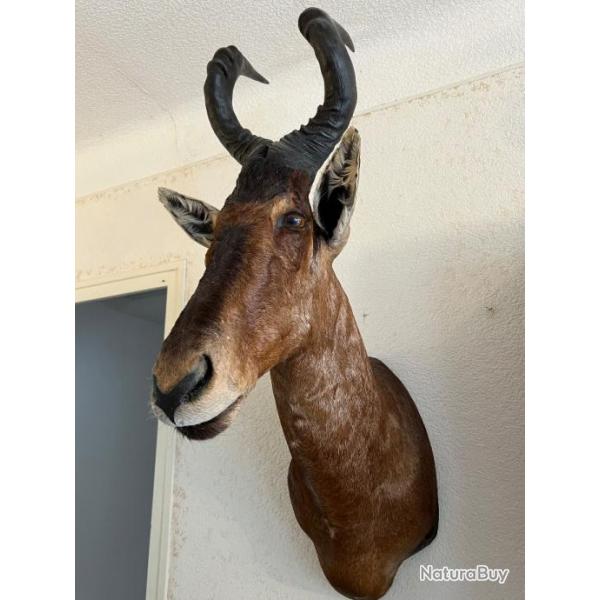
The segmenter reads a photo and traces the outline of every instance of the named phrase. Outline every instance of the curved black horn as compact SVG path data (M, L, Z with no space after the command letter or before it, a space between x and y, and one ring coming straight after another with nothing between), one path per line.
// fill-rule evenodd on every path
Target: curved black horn
M271 144L270 140L253 135L248 129L242 128L233 110L232 101L233 88L239 76L243 75L263 83L269 82L259 74L236 47L230 46L218 50L207 66L207 76L204 87L205 101L209 119L212 127L221 142L232 156L241 164L258 148Z
M277 144L282 151L295 154L302 165L314 174L319 168L338 143L349 124L356 106L357 94L354 69L345 46L354 51L352 40L344 28L322 10L315 8L307 8L299 17L298 24L300 31L314 49L325 84L325 92L324 103L318 109L314 117L305 125L285 136Z
M312 46L317 57L325 84L324 102L309 122L275 142L253 135L249 130L242 128L233 110L232 103L233 88L239 76L244 75L259 82L268 83L234 46L219 49L207 67L207 77L204 88L205 98L209 119L213 129L224 146L237 161L243 164L259 149L267 149L286 163L314 175L338 143L350 123L356 104L357 95L354 69L346 48L355 51L352 41L345 29L321 9L309 8L302 12L298 21L299 30Z

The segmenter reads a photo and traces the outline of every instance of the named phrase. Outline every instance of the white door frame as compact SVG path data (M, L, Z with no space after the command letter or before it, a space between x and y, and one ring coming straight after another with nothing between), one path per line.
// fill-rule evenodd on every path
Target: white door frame
M168 576L170 549L172 503L175 448L175 429L158 421L156 448L150 536L146 593L146 600L167 600ZM165 316L165 338L184 306L185 280L185 260L172 263L138 270L131 272L81 280L76 285L76 302L82 302L165 288L167 292Z

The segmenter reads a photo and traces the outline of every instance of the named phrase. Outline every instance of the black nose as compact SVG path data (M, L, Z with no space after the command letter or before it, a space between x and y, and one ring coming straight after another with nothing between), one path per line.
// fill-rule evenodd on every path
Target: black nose
M174 415L178 406L194 399L211 378L212 374L212 365L208 356L203 355L198 362L194 369L181 380L168 393L163 393L158 386L155 375L153 378L153 391L155 404L162 410L171 421L175 425Z

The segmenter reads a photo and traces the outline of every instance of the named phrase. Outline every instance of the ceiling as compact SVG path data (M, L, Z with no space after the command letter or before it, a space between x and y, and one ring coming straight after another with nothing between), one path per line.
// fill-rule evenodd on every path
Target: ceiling
M249 80L240 81L236 89L235 102L240 121L260 135L277 138L308 119L322 99L322 81L313 51L296 28L297 17L310 3L300 1L260 0L247 1L195 0L76 0L76 121L78 164L77 191L79 195L222 153L204 114L202 91L206 65L218 47L234 43L271 83L268 87ZM357 73L359 96L357 113L523 61L522 0L374 0L370 2L326 1L317 3L348 29L357 49L353 58Z

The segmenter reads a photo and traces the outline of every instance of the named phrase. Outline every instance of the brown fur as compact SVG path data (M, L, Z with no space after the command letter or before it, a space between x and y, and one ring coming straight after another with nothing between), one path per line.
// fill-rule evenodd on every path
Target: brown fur
M313 306L311 334L300 351L292 358L276 366L271 372L273 388L283 429L292 457L288 475L290 495L297 520L313 542L326 577L339 592L352 598L379 598L387 591L401 562L415 551L437 524L437 494L434 461L426 432L414 403L403 385L383 363L367 355L346 297L333 272L329 270Z
M427 434L418 412L406 388L382 362L368 357L346 296L331 265L340 248L329 243L314 221L309 201L310 180L302 173L269 169L258 162L248 170L244 167L236 188L215 221L214 240L206 255L206 270L196 290L165 342L154 369L157 384L165 391L178 384L202 354L210 355L216 375L208 386L231 385L243 396L269 369L281 424L292 456L288 476L290 495L297 521L314 543L325 576L339 592L351 598L377 599L387 591L401 562L436 536L438 512L435 466ZM230 422L241 399L211 421L179 429L192 439L205 439L222 431ZM304 215L307 224L298 231L279 226L281 216L291 211Z

